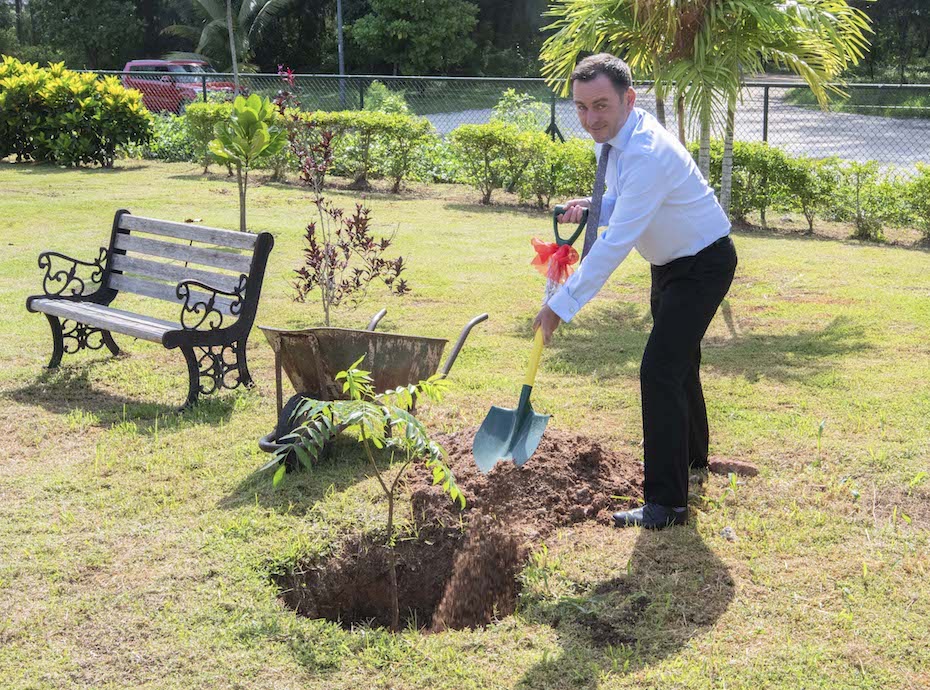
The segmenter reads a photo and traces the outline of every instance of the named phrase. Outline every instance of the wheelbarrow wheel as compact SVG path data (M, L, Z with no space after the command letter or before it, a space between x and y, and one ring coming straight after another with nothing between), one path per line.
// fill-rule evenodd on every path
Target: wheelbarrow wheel
M278 442L279 439L293 432L301 426L306 420L302 419L292 419L294 412L301 403L307 399L306 395L299 394L292 397L283 407L274 430L259 440L259 448L265 452L275 453L281 450L285 444ZM285 455L284 462L287 473L303 469L303 464L295 451L292 450ZM332 459L334 443L335 438L323 443L323 446L317 454L317 461L324 462ZM343 429L337 425L336 434L340 433Z

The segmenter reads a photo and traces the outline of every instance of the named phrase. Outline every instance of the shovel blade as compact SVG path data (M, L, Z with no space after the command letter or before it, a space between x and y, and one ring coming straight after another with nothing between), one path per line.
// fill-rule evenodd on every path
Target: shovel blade
M541 415L534 412L528 398L527 391L517 409L507 409L493 406L476 434L473 445L473 455L479 469L486 474L501 460L512 460L517 466L521 466L532 456L539 444L549 420L549 415Z

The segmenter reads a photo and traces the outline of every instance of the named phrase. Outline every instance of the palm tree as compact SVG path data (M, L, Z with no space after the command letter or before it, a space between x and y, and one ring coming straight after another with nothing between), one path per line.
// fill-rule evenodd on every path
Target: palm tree
M255 44L273 20L295 4L296 0L193 0L203 16L203 22L195 26L173 25L166 28L163 32L189 39L195 46L194 54L210 59L220 70L231 70L243 66L248 68ZM239 56L235 61L231 56Z
M823 108L829 103L829 93L841 92L831 84L848 65L857 63L869 44L863 34L870 30L866 14L848 6L846 0L618 0L557 0L546 14L558 18L547 28L555 30L542 48L543 72L547 79L567 92L569 75L582 51L598 52L604 49L623 56L634 71L652 72L657 82L657 93L671 91L676 94L681 139L686 108L690 122L700 125L699 169L709 178L711 124L725 123L732 157L732 135L737 101L741 93L741 78L744 73L761 72L766 61L791 69L808 83ZM726 174L723 185L727 190L727 204L731 176Z

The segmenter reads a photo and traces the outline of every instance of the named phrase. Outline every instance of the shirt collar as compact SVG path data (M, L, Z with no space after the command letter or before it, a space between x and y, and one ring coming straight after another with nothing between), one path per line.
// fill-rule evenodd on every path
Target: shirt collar
M628 144L634 130L642 118L642 111L638 108L633 108L630 113L624 125L616 135L608 141L612 148L617 150L618 152L622 152Z

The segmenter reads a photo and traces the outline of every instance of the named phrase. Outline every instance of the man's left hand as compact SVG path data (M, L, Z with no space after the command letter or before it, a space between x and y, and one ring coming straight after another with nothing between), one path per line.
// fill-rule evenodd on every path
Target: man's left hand
M549 344L552 335L556 329L561 323L561 318L547 305L540 310L535 319L533 325L534 332L538 329L542 328L543 340L545 345Z

